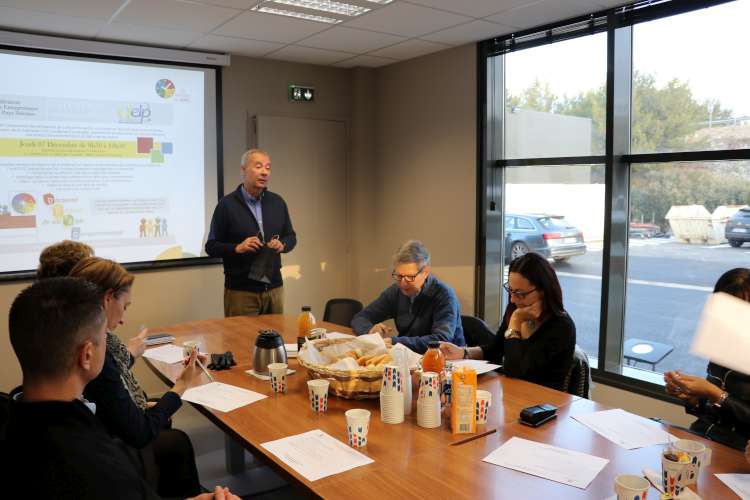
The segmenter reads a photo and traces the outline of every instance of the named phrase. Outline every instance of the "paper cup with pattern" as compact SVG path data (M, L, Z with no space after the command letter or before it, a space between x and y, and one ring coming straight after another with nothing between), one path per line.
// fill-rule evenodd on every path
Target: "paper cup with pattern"
M347 432L348 444L354 448L361 448L367 445L370 418L371 414L370 411L362 409L352 409L345 412L347 427Z
M676 497L681 494L687 483L690 464L688 461L680 462L675 450L670 449L663 452L661 457L662 469L662 488L664 492Z
M315 379L307 382L310 402L312 410L317 413L326 413L328 406L328 398L329 380Z
M403 400L403 390L404 392L402 377L402 373L398 366L394 365L385 365L383 373L383 378L381 388L381 393L400 393Z
M488 412L491 405L492 395L489 391L481 390L476 390L476 398L475 417L477 424L486 424L487 420Z
M267 365L270 375L270 379L273 392L278 393L285 393L287 386L287 369L288 367L286 363L272 363Z
M650 486L649 482L641 476L622 474L624 475L619 475L615 478L614 487L615 492L617 495L617 500L646 500L648 491Z
M680 439L673 443L674 450L687 454L690 460L690 465L688 469L687 485L696 484L702 466L706 466L710 465L712 456L711 449L698 441L685 439Z
M183 342L183 354L185 358L189 357L192 353L194 351L200 352L200 342L196 340L191 340Z

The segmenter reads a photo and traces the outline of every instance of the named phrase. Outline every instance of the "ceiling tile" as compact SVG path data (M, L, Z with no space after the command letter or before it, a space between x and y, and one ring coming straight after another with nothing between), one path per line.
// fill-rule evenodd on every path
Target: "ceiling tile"
M292 43L329 28L330 24L256 12L244 12L215 31L214 34L240 37L285 43Z
M337 26L300 41L296 43L301 45L318 48L334 50L341 50L353 53L362 53L374 50L403 41L404 37Z
M211 35L207 35L189 44L189 48L199 49L229 53L237 55L254 56L263 56L284 46L284 44L271 42L253 40L242 38Z
M261 0L197 0L201 3L238 9L242 10L246 10L254 7L259 4Z
M349 58L353 54L348 54L343 52L331 51L293 45L289 45L281 49L266 56L269 59L306 63L328 65Z
M88 18L72 17L12 8L0 7L0 29L11 29L42 33L71 35L78 37L89 38L95 36L105 21Z
M12 7L67 16L95 18L108 20L120 7L124 2L124 0L68 0L64 1L56 0L0 0L0 6ZM0 25L4 25L4 18L0 17Z
M446 45L420 40L414 39L367 54L371 55L395 59L402 60L413 58L430 53L439 51L447 48Z
M104 26L98 34L97 38L102 39L127 42L152 44L159 46L184 47L194 40L202 36L202 34L188 31L172 30L147 26L134 25L122 23L111 23Z
M241 11L222 7L205 5L197 3L172 0L132 0L116 17L113 21L132 24L158 26L181 30L207 33L228 20Z
M364 67L379 67L398 62L397 60L366 55L360 55L334 64L333 66L345 68Z
M564 1L556 0L544 0L532 4L508 10L486 18L487 20L510 26L514 26L520 29L532 28L586 14L596 11L597 9L590 4L579 1L568 0Z
M468 23L444 30L422 36L421 39L442 43L454 45L458 45L466 43L474 42L516 31L515 27L501 25L482 20L477 20Z
M403 3L392 3L384 7L365 14L344 23L348 27L360 28L410 37L414 37L470 21L471 18L415 5Z
M454 0L404 0L408 3L420 5L448 11L459 14L475 17L484 17L498 12L534 2L535 0L474 0L461 2Z

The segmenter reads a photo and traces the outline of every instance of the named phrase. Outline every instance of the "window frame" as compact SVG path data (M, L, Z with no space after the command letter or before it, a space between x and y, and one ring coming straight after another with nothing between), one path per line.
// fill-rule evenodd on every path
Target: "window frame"
M636 24L723 4L732 0L700 0L693 2L666 1L657 3L645 0L628 5L606 10L480 42L478 46L477 110L479 131L477 135L477 274L475 294L475 312L482 318L500 318L503 299L501 287L505 255L504 203L505 173L509 168L532 166L561 166L603 164L605 176L605 210L600 312L598 366L591 371L594 380L622 389L678 404L679 400L666 394L662 385L624 374L634 372L627 369L622 356L625 337L625 322L629 233L628 224L631 164L732 160L750 160L750 149L720 150L630 154L632 62L632 27ZM607 32L607 61L605 154L588 156L504 159L505 64L503 54L564 40L603 32ZM487 225L493 213L499 215L499 224ZM487 255L500 255L500 262L488 262Z

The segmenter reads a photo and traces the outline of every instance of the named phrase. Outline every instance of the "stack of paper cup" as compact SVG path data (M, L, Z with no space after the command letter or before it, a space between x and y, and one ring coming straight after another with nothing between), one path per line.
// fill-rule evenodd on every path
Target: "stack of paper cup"
M328 398L329 380L315 379L307 382L310 402L312 410L317 413L324 413L327 411L328 403Z
M271 383L273 392L280 393L285 393L287 384L286 378L287 374L287 363L272 363L267 365L270 374Z
M361 448L367 445L367 440L369 429L370 411L362 409L352 409L345 412L347 424L347 430L348 444L354 448Z
M441 404L439 386L440 388L440 379L438 374L434 372L425 372L421 374L419 393L417 401L417 422L419 426L427 428L433 428L441 426Z
M393 424L398 424L404 421L404 398L403 394L404 390L403 386L402 373L399 367L395 365L387 365L384 367L383 380L380 393L380 407L381 419L384 423Z
M491 405L492 394L488 391L482 390L476 390L476 403L475 418L477 424L486 424L488 412Z

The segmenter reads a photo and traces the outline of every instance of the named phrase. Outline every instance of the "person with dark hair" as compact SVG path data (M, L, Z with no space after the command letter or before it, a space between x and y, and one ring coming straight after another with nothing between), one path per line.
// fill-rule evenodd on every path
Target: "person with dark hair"
M664 374L666 392L677 397L684 402L687 413L699 417L690 426L691 430L707 438L740 450L744 450L750 436L750 375L726 368L709 361L706 378L684 374L679 371L669 371ZM715 284L714 293L727 293L750 303L750 268L735 268L724 273Z
M144 352L143 337L146 329L134 339L140 341L127 348L113 332L123 321L125 313L131 302L132 285L136 277L117 262L97 257L90 257L80 261L71 271L71 276L82 278L98 286L103 295L103 304L107 325L105 362L100 374L85 387L84 396L98 405L97 415L111 434L136 450L148 480L163 497L195 495L201 491L193 447L188 435L179 429L170 429L172 416L182 406L181 396L189 387L200 384L201 372L186 368L177 378L174 386L155 402L148 402L146 395L131 371L134 361Z
M503 285L508 294L508 303L501 325L493 342L484 346L463 348L447 343L441 343L441 348L447 359L486 359L494 363L502 364L505 375L523 379L558 390L562 389L565 377L573 361L576 339L575 324L563 307L562 291L554 269L544 257L534 253L528 253L513 260L510 265L508 282Z
M22 386L12 391L5 449L4 473L7 479L4 492L14 498L46 498L83 500L114 499L159 499L157 495L145 482L125 451L110 437L96 415L97 407L81 396L85 385L98 375L104 363L106 348L106 319L102 306L100 290L93 284L80 279L62 277L42 280L23 290L15 299L8 314L10 339L23 373ZM197 496L196 500L238 499L225 489L217 487L216 492Z
M37 271L37 279L44 279L52 277L58 277L67 276L75 265L82 259L93 256L94 252L93 248L86 244L81 242L69 240L64 240L44 248L39 257L39 265Z

